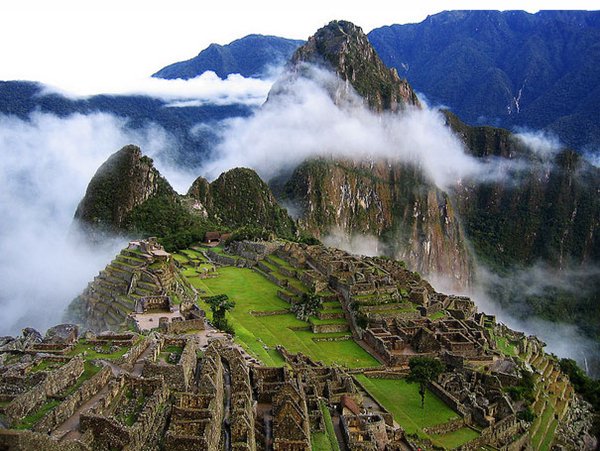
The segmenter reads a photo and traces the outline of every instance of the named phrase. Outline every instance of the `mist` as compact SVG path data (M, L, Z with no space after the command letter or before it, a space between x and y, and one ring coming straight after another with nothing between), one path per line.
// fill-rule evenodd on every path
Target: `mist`
M573 267L560 270L542 262L526 267L514 268L502 276L492 272L480 263L476 265L476 282L466 291L457 291L448 279L443 275L433 275L427 279L438 290L443 292L469 296L476 304L480 311L497 316L497 320L514 330L537 336L546 344L546 352L555 354L559 357L573 359L594 378L600 376L600 343L588 337L578 325L565 322L556 322L545 320L536 315L525 301L528 296L546 297L555 290L582 295L588 294L593 295L589 280L600 277L600 267ZM494 291L494 287L504 287L507 291L504 300L491 295L489 291Z
M0 115L0 185L0 286L0 309L1 313L0 334L16 334L21 327L29 326L42 330L61 321L64 308L113 257L125 243L125 238L110 239L100 247L91 247L81 240L74 240L69 234L75 210L97 168L112 154L128 143L139 144L144 153L152 157L161 172L187 189L194 177L178 170L170 161L170 149L173 145L171 136L159 127L150 124L134 131L127 127L127 121L105 114L82 115L78 114L65 118L60 118L50 114L35 113L27 120Z
M210 105L223 105L240 104L257 107L264 102L276 76L281 68L271 68L264 78L246 78L239 74L231 74L225 79L221 79L213 71L207 71L192 79L166 79L147 77L132 82L90 85L84 88L65 88L53 85L44 85L41 95L48 94L58 94L71 99L79 99L101 94L118 96L137 95L155 98L165 101L168 107L184 107Z
M367 256L371 257L385 255L387 248L376 236L365 234L353 234L349 235L342 230L338 229L332 229L326 236L321 239L322 243L327 246L343 250L351 254Z
M385 159L417 165L438 187L446 189L465 179L493 180L504 176L515 162L477 159L467 154L461 142L445 124L445 119L439 111L426 107L422 109L410 108L398 114L380 114L372 112L348 84L329 71L310 66L302 71L303 76L291 77L276 83L265 105L248 118L237 118L229 121L223 135L223 140L208 163L202 168L208 178L214 178L227 169L238 166L251 167L267 180L293 168L306 159L318 157L351 159L356 160Z

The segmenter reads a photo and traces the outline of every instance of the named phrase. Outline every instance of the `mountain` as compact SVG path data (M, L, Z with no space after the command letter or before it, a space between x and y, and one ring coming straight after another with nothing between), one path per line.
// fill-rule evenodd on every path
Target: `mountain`
M220 175L217 179L210 183L201 177L195 180L187 195L200 202L207 212L207 216L211 218L216 222L232 229L247 227L272 231L279 236L293 238L296 230L295 224L284 209L280 207L269 187L258 175L255 171L245 168L234 168Z
M407 82L399 78L397 72L386 67L370 44L367 37L359 27L347 21L334 21L319 30L316 34L309 38L308 42L297 50L292 57L291 64L297 66L301 63L322 64L333 70L343 80L351 83L356 92L365 99L371 108L377 111L396 111L406 105L418 106L419 102L415 93Z
M269 188L253 170L242 168L229 170L211 183L200 177L194 182L185 196L178 195L167 181L153 165L152 159L143 155L139 147L129 144L112 155L100 167L88 185L86 192L75 213L74 222L97 241L106 233L142 236L158 236L167 249L181 248L202 239L207 231L247 229L246 233L263 235L271 233L288 238L295 238L296 226L285 210L279 206Z
M369 33L369 39L385 63L407 79L416 90L426 95L430 102L446 106L468 123L494 125L507 128L522 127L552 131L568 146L579 149L600 144L600 125L596 119L600 102L600 11L541 11L533 15L522 11L447 11L431 16L419 24L393 25L375 29Z
M332 233L342 233L348 236L356 234L369 234L382 239L389 255L406 260L410 267L426 274L445 273L459 286L468 285L472 277L472 264L460 223L454 213L447 195L438 189L415 167L385 160L367 162L333 159L308 160L297 168L278 191L282 193L284 201L300 207L300 223L316 236L323 238ZM343 82L337 90L345 91L349 83L371 109L377 112L397 111L410 107L420 107L413 89L392 70L385 67L360 28L347 21L333 21L316 32L306 45L297 50L288 69L292 73L301 71L306 63L318 64L336 72ZM278 81L269 95L269 101L282 90ZM332 98L340 99L345 93L331 92Z
M230 74L238 73L245 77L260 77L265 75L269 68L287 62L294 51L303 41L287 39L273 36L267 36L252 34L232 42L226 45L212 44L190 60L178 62L167 66L156 72L152 77L168 79L189 79L200 75L206 71L213 71L221 78L226 78Z

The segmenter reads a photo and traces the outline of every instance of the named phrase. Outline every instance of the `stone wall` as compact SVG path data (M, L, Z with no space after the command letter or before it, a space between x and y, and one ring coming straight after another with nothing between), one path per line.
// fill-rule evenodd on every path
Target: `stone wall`
M502 449L504 451L520 451L523 449L530 449L530 439L529 435L524 433L525 432L519 420L513 415L512 415L491 426L483 429L481 434L478 438L460 447L461 451L475 451L481 449L482 446L489 445Z
M295 296L289 294L283 291L279 290L277 292L277 297L290 304L294 304L296 300Z
M162 431L166 420L165 410L169 392L162 379L140 379L129 376L123 376L118 384L111 384L118 389L116 394L113 390L105 400L119 396L126 386L136 386L141 388L147 397L143 407L132 426L125 425L106 415L106 411L101 412L83 413L80 418L80 432L92 431L94 443L94 448L103 449L110 449L114 448L131 451L152 448L152 439L157 440L161 436L156 431ZM103 406L105 410L111 403L104 402Z
M182 340L175 340L163 339L153 351L153 357L151 362L147 358L144 368L144 376L152 378L163 377L166 384L172 389L179 391L187 391L193 378L193 375L196 368L198 346L195 340L191 339L186 341ZM169 364L157 361L162 348L170 344L184 345L181 355L177 364Z
M112 371L109 366L105 366L95 375L90 379L84 382L79 389L72 394L59 405L45 416L34 426L34 430L40 432L49 433L73 415L76 410L83 404L98 393L108 382L112 376Z
M461 416L470 418L468 411L458 400L437 383L432 381L428 385L429 390L433 393L451 408L456 412L458 412Z
M223 266L234 266L236 265L236 261L237 260L232 257L224 256L218 254L211 250L210 250L206 252L207 257L213 262Z
M5 415L9 424L15 424L19 422L31 412L46 402L47 398L55 395L59 393L67 387L75 383L84 371L84 362L82 356L77 356L64 365L53 371L39 384L30 390L14 398L5 408Z
M177 321L168 323L166 327L166 333L171 334L177 334L186 332L192 330L205 330L205 323L204 319L191 319L193 320Z
M312 332L317 334L322 333L346 332L349 330L348 325L344 323L345 324L312 324L311 326Z
M92 449L79 441L58 441L45 434L24 430L8 430L0 429L0 450L21 451L29 451L33 450L46 451L89 451Z
M140 356L147 348L153 340L149 337L144 337L139 343L131 347L131 349L126 353L115 363L121 366L127 370L132 370L133 366Z

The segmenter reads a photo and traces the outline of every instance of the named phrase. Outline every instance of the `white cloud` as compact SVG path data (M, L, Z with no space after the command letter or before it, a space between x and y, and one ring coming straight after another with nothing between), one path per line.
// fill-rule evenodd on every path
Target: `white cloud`
M107 83L101 80L76 88L64 88L60 86L45 85L42 93L57 93L69 98L80 98L98 94L117 95L138 95L156 98L169 102L168 106L175 107L198 106L209 104L221 105L240 104L251 106L259 106L264 102L273 83L273 79L246 78L238 74L231 74L225 79L221 79L211 70L191 79L175 79L171 80L147 77L132 81ZM274 70L270 75L277 74Z
M158 167L175 174L175 165L168 165L170 141L169 135L157 126L151 126L135 131L128 129L125 121L105 114L81 115L59 118L54 115L35 113L27 121L10 116L0 116L0 186L0 294L0 309L2 316L0 335L17 333L19 327L30 326L43 329L60 321L63 309L110 260L124 242L120 240L108 243L105 248L92 248L80 243L76 245L68 236L75 210L97 168L113 153L126 144L135 143L141 146L144 153L154 157ZM188 186L193 177L189 177Z
M243 166L255 168L266 181L286 169L291 169L306 159L314 157L328 157L367 160L380 158L419 165L427 176L441 188L447 188L465 178L493 179L503 176L513 163L509 161L500 166L496 161L483 161L466 154L462 144L446 125L443 116L436 110L410 108L398 114L376 114L367 109L349 85L340 80L332 73L310 66L302 71L303 75L276 83L266 104L251 117L231 120L224 134L224 140L217 148L212 159L203 166L209 179L232 167Z
M515 138L526 146L532 151L540 157L544 159L550 159L564 147L556 136L547 132L541 131L522 130L514 135Z

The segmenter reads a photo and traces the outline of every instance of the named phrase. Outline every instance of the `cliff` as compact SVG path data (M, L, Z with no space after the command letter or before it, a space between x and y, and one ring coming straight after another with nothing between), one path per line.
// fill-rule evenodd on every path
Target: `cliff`
M370 164L347 161L318 159L306 162L297 168L284 188L286 197L300 207L303 213L300 223L316 236L322 238L332 231L340 230L349 234L364 234L379 237L390 256L407 262L410 267L424 274L442 274L452 279L455 285L463 286L469 282L472 276L472 263L461 226L448 195L432 186L418 169L407 165L393 164L383 161Z
M361 28L347 21L332 21L309 38L308 42L297 50L292 57L291 66L296 69L303 63L322 65L334 70L341 79L351 84L358 94L365 99L370 108L380 112L386 110L396 111L409 105L414 106L420 105L416 95L406 80L400 79L395 69L390 69L385 66L369 42Z

